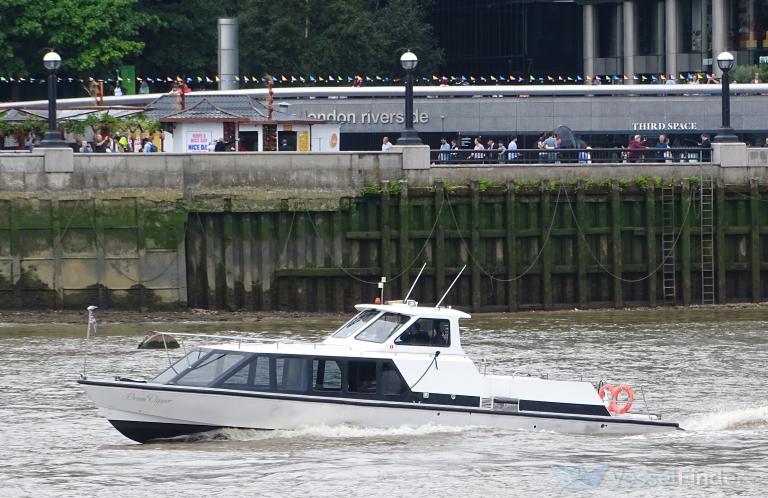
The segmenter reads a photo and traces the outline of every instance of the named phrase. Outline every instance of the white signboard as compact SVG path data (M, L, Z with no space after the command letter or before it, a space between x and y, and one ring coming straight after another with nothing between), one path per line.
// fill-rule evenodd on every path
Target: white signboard
M185 152L189 153L206 152L208 151L208 145L212 140L212 135L210 131L188 131L185 135Z

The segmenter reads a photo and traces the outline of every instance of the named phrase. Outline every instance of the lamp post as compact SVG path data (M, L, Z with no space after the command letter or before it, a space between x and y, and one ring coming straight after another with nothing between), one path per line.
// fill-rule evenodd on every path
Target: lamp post
M720 129L714 139L715 142L723 143L724 142L737 142L738 140L730 124L730 84L729 71L734 67L734 56L729 52L721 52L717 58L717 64L722 72L722 93L721 97L722 107L722 124Z
M413 74L418 62L417 56L408 50L401 56L400 61L402 67L405 71L406 75L405 100L405 128L398 140L396 145L422 145L422 142L413 126Z
M55 51L50 51L44 56L43 61L44 67L49 71L48 80L48 128L39 147L50 148L62 148L66 147L66 143L60 138L60 134L57 129L56 120L57 79L56 73L61 65L61 57Z

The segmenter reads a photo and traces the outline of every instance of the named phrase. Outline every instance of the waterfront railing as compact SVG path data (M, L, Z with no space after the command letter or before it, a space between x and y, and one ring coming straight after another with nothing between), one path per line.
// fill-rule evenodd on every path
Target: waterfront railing
M518 149L510 151L492 149L488 150L460 149L447 150L433 149L429 152L432 164L507 166L530 164L545 164L550 165L565 164L569 165L578 164L600 164L672 163L689 164L712 163L712 151L708 148L691 147L681 148L650 148L634 149L614 148L564 149Z

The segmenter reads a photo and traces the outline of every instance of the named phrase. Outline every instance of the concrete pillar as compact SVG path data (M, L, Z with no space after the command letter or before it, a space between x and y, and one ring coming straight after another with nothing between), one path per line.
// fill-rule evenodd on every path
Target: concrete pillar
M655 23L655 30L654 47L653 51L655 56L662 56L665 52L665 32L666 28L665 21L665 4L664 0L660 0L656 2Z
M623 72L630 78L629 83L633 83L632 78L635 72L635 58L637 55L637 12L635 0L624 0L623 5Z
M713 71L719 77L722 73L717 66L717 56L722 52L728 49L728 19L727 0L712 0L712 51Z
M239 84L235 78L239 73L239 57L238 20L233 18L223 18L218 20L218 24L219 52L218 52L219 90L231 90L238 89Z
M583 75L594 76L594 60L597 56L596 49L596 10L594 5L586 3L583 7Z
M611 54L613 56L617 58L617 60L621 58L623 53L623 20L622 16L623 12L622 3L620 2L615 5L615 13L612 39L615 40L615 53ZM617 72L621 72L621 68L617 68Z
M678 0L666 0L665 7L665 44L666 48L665 53L665 72L667 75L672 74L677 75L677 57L679 52L680 42L679 19L679 4Z

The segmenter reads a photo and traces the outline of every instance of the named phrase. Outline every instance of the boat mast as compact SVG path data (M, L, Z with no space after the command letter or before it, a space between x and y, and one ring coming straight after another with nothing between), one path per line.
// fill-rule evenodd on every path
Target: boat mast
M403 300L403 301L407 303L409 297L414 289L420 278L426 266L426 262L424 262L419 273L410 288L407 294Z
M463 272L466 268L466 263L459 272L451 284L438 302L435 307L435 308L439 308L441 304L453 287Z

